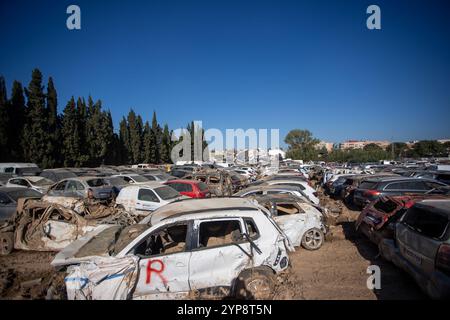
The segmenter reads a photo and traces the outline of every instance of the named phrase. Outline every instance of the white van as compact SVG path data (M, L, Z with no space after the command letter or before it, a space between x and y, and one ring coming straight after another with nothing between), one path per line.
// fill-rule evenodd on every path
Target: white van
M0 173L5 173L15 175L38 175L41 171L41 170L36 164L32 163L0 163Z

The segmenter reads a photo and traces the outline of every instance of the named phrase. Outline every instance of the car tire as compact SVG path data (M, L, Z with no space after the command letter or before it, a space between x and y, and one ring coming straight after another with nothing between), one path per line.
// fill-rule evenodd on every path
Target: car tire
M316 228L312 228L312 229L307 230L303 236L302 241L302 245L305 249L310 250L316 250L320 248L323 244L325 239L324 234L320 229Z
M274 275L272 270L255 268L256 269L251 269L245 270L240 274L236 281L235 285L234 294L237 299L254 300L267 300L272 298L273 293L275 286Z
M0 255L7 255L11 253L13 251L14 247L14 233L12 232L3 232L1 233L0 234Z

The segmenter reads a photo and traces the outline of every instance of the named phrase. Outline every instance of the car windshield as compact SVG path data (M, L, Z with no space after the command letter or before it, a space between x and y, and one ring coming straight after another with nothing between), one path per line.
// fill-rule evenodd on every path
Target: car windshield
M158 195L161 199L166 200L172 199L180 196L180 195L177 191L172 188L168 186L162 186L164 187L159 187L154 189L154 190Z
M44 178L40 179L30 182L34 185L39 186L44 186L53 184L54 182L51 181L51 180Z
M88 180L87 183L90 187L100 187L105 185L105 183L103 179L91 179L93 180Z
M170 176L166 174L158 174L154 176L161 180L165 180L169 179Z
M146 178L146 177L138 175L132 175L134 176L130 176L134 181L139 183L140 182L147 182L150 180Z
M8 191L6 192L13 200L17 202L18 199L21 198L42 197L42 194L39 192L32 189L25 189L25 188L22 190Z

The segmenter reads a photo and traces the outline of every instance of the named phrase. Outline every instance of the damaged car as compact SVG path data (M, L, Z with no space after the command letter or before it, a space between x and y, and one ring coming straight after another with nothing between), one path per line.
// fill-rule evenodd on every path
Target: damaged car
M273 292L275 281L274 276L287 268L289 264L288 250L294 250L286 236L264 208L244 199L233 198L213 199L191 199L167 205L144 219L138 225L127 227L112 226L90 234L73 243L58 253L51 265L57 267L68 266L65 282L69 299L162 299L185 298L192 294L214 294L218 296L232 296L242 298L269 298Z
M218 197L227 197L233 195L233 183L231 177L229 173L223 170L202 170L193 173L184 177L183 179L188 179L200 181L205 183L212 194Z
M113 224L126 225L136 223L137 219L133 216L119 208L81 199L71 198L67 199L65 205L34 199L22 199L18 200L17 210L10 220L0 227L0 241L2 244L0 251L1 254L8 254L14 249L21 250L44 251L58 251L80 237L104 224Z
M308 250L318 250L323 244L328 231L326 223L326 215L324 209L306 202L287 194L273 194L275 195L258 196L253 199L269 210L273 218L289 238L290 242L296 247L301 246Z

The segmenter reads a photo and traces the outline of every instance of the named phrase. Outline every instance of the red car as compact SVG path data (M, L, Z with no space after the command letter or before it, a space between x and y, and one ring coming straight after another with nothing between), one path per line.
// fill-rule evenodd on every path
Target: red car
M211 194L209 190L207 185L203 182L194 180L183 180L169 180L163 184L170 186L181 194L187 196L191 198L210 198Z
M442 195L406 195L402 196L385 196L378 199L367 205L360 214L354 227L368 237L370 241L378 245L383 238L388 238L393 239L395 230L394 230L393 226L398 219L412 206L417 202L426 199L448 199L448 196Z

